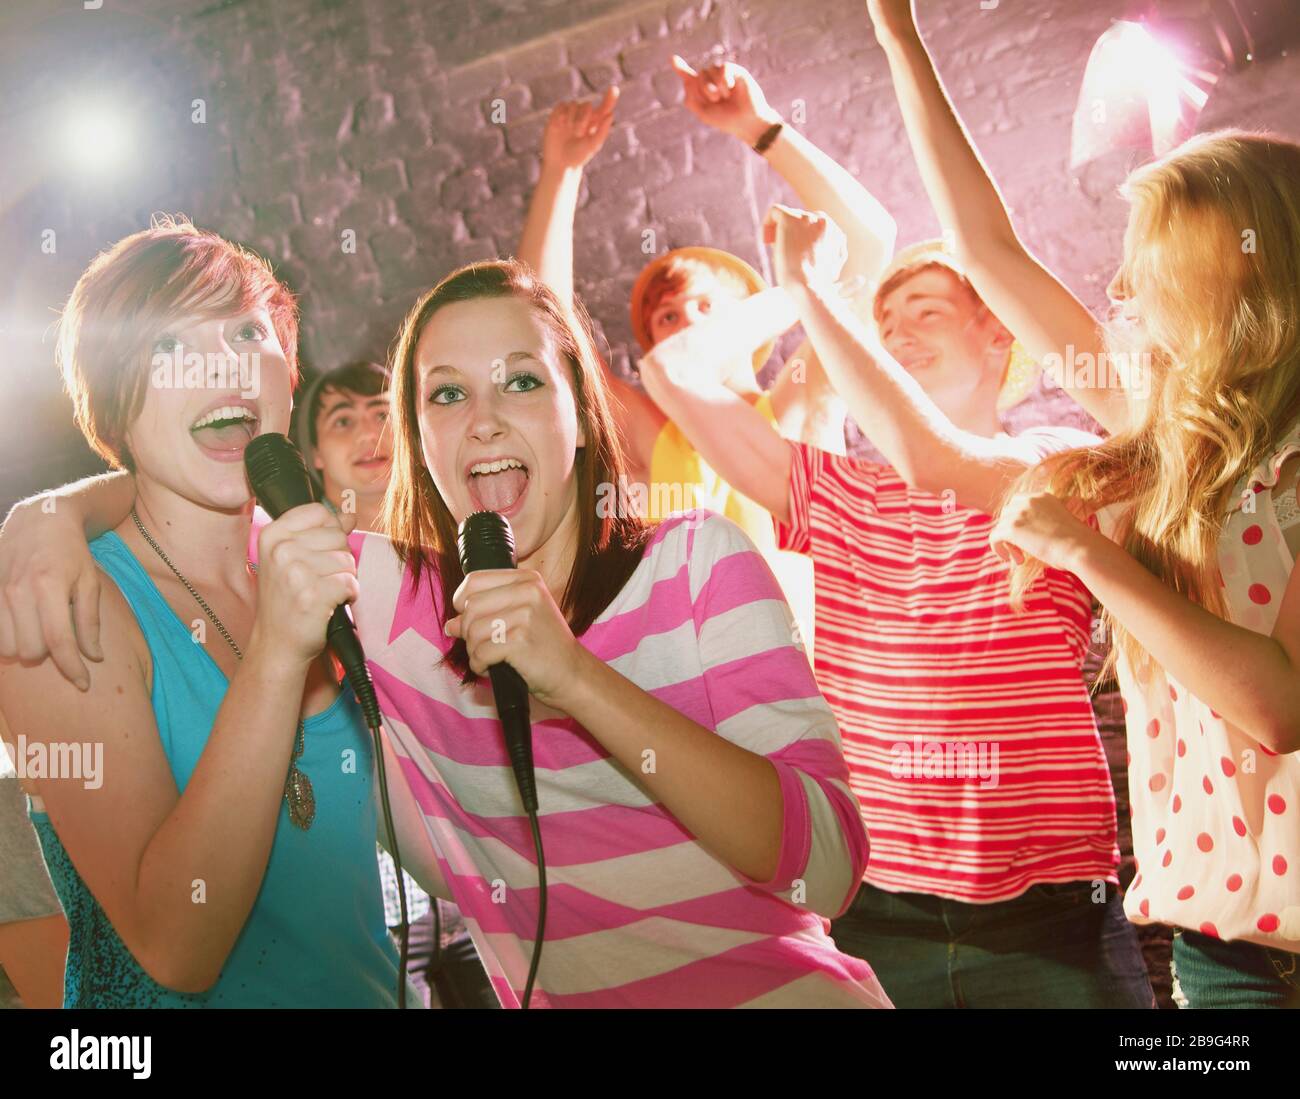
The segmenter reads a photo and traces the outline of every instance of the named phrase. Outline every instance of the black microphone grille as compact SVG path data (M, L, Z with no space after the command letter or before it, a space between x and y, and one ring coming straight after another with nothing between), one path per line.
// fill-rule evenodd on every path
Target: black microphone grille
M249 480L255 491L287 472L295 478L306 476L306 468L301 453L293 443L281 433L263 433L250 441L244 450L244 460Z
M461 523L458 534L458 543L461 566L465 573L484 569L515 568L515 548L512 530L508 521L504 516L492 511L480 511L470 515Z

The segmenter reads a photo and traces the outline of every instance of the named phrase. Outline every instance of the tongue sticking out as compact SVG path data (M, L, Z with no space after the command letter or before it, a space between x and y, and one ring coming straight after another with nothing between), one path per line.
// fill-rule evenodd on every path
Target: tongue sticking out
M527 485L528 475L523 469L511 468L497 473L484 474L471 477L471 484L479 501L484 509L499 512L507 511L522 495Z
M254 436L254 424L249 421L240 421L220 423L200 428L192 432L193 437L200 446L208 449L222 451L242 451Z

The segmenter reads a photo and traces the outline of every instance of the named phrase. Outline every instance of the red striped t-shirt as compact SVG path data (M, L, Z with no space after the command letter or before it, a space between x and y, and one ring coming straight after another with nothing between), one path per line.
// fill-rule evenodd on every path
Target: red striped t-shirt
M880 889L934 894L962 901L985 903L1013 898L1035 884L1098 879L1115 882L1118 858L1113 787L1082 674L1091 625L1091 597L1071 574L1049 569L1030 591L1023 616L1010 607L1007 567L988 546L991 517L932 494L911 489L892 467L793 443L789 525L776 523L780 548L810 554L815 564L815 673L820 688L837 716L851 779L872 844L865 880ZM1081 432L1043 427L1028 432L1046 453L1087 440Z

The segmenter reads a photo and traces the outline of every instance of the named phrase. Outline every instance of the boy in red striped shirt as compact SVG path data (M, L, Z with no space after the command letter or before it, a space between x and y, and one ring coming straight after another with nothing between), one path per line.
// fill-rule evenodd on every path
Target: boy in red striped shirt
M640 365L645 386L704 456L733 486L772 512L781 547L810 554L816 565L817 682L839 719L846 758L871 838L871 859L857 898L832 929L840 949L869 958L897 1006L1152 1006L1152 995L1134 931L1124 918L1118 895L1115 800L1082 673L1090 632L1090 596L1071 575L1049 570L1018 617L1008 605L1006 569L987 544L998 499L1009 479L1053 450L1096 440L1083 432L1056 426L1007 435L998 411L1028 393L1037 375L938 241L904 251L881 279L872 308L879 336L860 320L836 284L844 256L843 236L827 217L774 207L766 226L779 287L657 346ZM799 319L852 416L889 464L845 457L784 440L733 393L704 382L688 363L761 339Z

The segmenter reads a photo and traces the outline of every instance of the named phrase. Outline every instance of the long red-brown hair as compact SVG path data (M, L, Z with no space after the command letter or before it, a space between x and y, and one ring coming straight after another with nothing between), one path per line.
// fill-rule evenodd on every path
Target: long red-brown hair
M457 548L457 523L436 488L422 457L415 354L424 327L439 309L458 302L513 297L528 304L544 322L571 371L577 414L586 442L576 453L578 524L577 551L560 605L574 634L580 636L619 593L641 559L653 528L644 519L597 506L602 486L620 486L626 481L626 467L611 413L607 387L595 350L588 319L578 302L570 312L526 266L513 259L472 264L454 271L421 297L406 317L397 339L392 366L393 467L381 521L400 559L411 568L417 583L426 571L434 571L441 590L442 623L448 618L453 594L464 579ZM457 640L446 660L467 682L471 677L464 641Z

